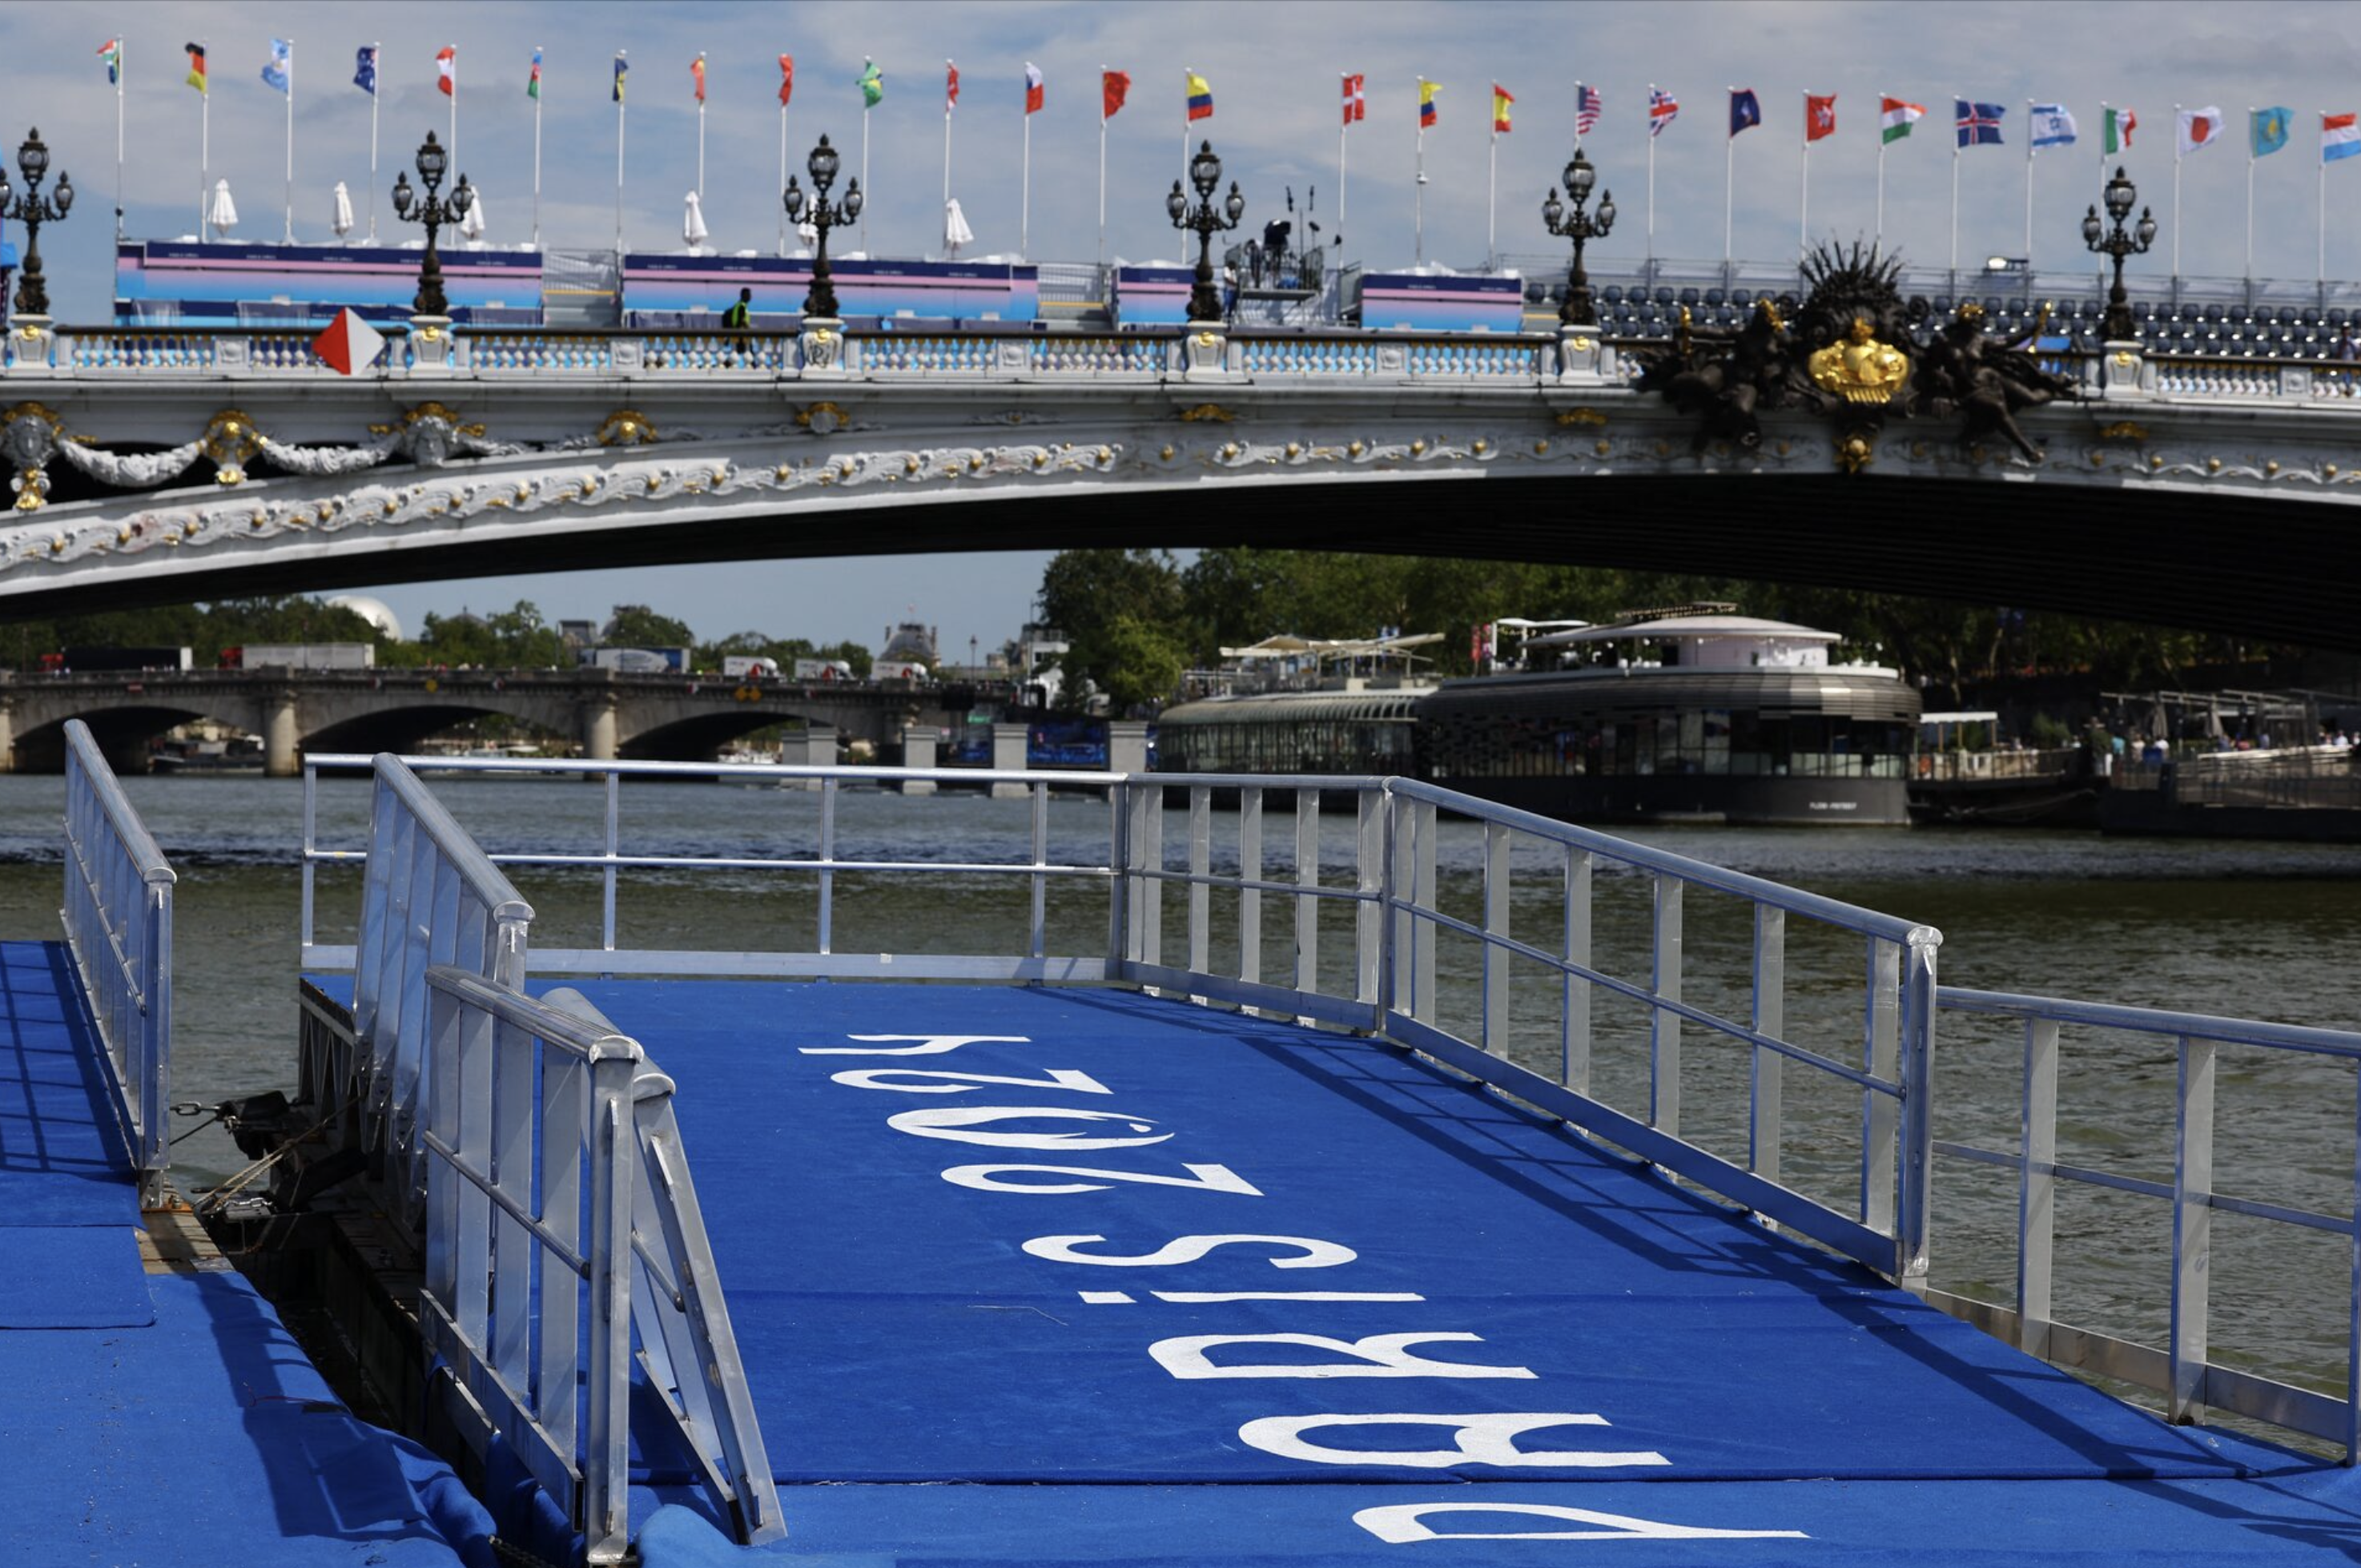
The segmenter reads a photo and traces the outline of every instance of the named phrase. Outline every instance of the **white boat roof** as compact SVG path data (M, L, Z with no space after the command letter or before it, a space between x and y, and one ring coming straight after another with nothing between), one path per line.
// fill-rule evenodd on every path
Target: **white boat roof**
M1521 630L1576 629L1591 626L1589 621L1575 619L1538 620L1516 617L1507 617L1497 620L1493 624L1499 629Z
M1993 711L1955 711L1946 712L1922 713L1919 722L1924 725L1997 721L1999 715Z
M1839 633L1765 619L1730 615L1688 615L1634 623L1595 627L1529 638L1525 647L1538 648L1640 638L1776 638L1789 641L1834 643L1841 640Z

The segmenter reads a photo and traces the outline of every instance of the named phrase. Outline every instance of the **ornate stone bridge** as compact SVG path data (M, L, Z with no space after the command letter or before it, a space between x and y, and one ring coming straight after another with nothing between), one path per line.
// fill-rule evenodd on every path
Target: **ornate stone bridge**
M85 719L118 772L145 772L148 740L177 725L208 718L264 738L267 772L282 776L297 773L304 751L414 751L420 741L472 717L503 716L574 740L585 757L708 761L730 740L762 728L797 720L882 744L897 740L906 727L961 723L976 695L965 687L740 682L716 676L627 674L610 671L388 670L339 672L210 672L0 676L0 771L53 772L62 765L62 726L69 717Z
M1807 413L1763 413L1758 445L1697 436L1698 419L1633 386L1629 348L1577 329L1555 336L1310 334L482 332L397 334L378 367L349 379L314 363L302 334L40 326L8 338L0 372L0 444L19 508L0 527L0 616L390 581L646 563L1114 543L1260 543L1578 562L1908 591L2361 649L2350 588L2361 477L2361 402L2349 367L2147 356L2133 344L2049 361L2084 394L2022 411L2033 458L1946 418L1894 418L1867 437Z

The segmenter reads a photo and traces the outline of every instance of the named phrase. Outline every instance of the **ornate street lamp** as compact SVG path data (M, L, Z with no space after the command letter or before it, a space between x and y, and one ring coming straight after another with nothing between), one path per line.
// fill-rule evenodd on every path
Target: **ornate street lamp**
M448 155L430 129L414 160L425 190L423 198L409 185L406 173L399 173L391 196L397 218L423 223L427 237L419 274L420 287L413 300L413 313L427 317L447 317L449 311L443 286L436 236L441 225L457 226L475 202L475 193L464 172L447 198L437 194L448 167Z
M1543 213L1546 227L1553 236L1573 239L1573 252L1567 287L1559 315L1563 326L1595 326L1598 323L1583 260L1583 248L1587 238L1604 236L1612 229L1616 213L1610 192L1604 193L1595 214L1584 210L1596 180L1595 170L1579 148L1563 173L1564 189L1574 203L1569 214L1554 189L1546 193Z
M53 196L44 198L38 190L49 168L49 153L36 126L17 150L17 165L27 187L20 198L0 170L0 216L22 222L27 229L27 246L15 302L17 313L45 319L49 312L38 243L38 227L45 222L63 221L74 201L70 177L61 173Z
M1200 235L1201 252L1188 309L1190 322L1222 322L1224 314L1220 294L1214 287L1210 248L1213 234L1237 228L1246 204L1235 180L1218 210L1213 203L1223 167L1206 140L1189 166L1189 177L1199 200L1192 210L1180 181L1176 180L1167 200L1168 214L1177 229Z
M840 157L824 134L807 159L807 169L815 188L809 199L792 175L782 199L790 222L799 226L807 220L818 232L811 284L803 305L807 318L835 320L839 313L827 250L828 236L830 228L857 223L865 202L857 176L850 180L842 201L831 203L828 196L840 168Z
M2101 329L2107 341L2131 341L2138 336L2138 329L2129 309L2124 280L2124 264L2128 256L2147 253L2155 239L2158 226L2149 209L2143 208L2136 227L2127 234L2125 222L2136 200L2136 189L2121 166L2102 192L2107 214L2113 224L2112 233L2103 227L2096 204L2089 208L2082 225L2082 234L2089 250L2113 258L2114 280Z

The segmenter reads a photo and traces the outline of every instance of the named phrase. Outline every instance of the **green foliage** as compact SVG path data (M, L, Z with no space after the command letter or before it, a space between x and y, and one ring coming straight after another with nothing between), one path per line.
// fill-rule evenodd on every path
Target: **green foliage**
M631 647L679 647L692 645L696 640L686 622L656 612L646 606L617 606L613 617L602 632L602 641L610 646Z
M399 662L407 664L515 668L566 666L572 662L555 629L544 622L536 606L521 599L511 609L482 616L466 612L448 618L431 612L426 615L420 637Z
M72 646L189 647L198 667L214 667L224 649L262 643L361 642L377 644L381 660L389 647L369 622L347 609L329 606L317 598L289 596L217 601L210 605L187 605L18 621L0 626L0 668L38 669L41 655Z
M1040 604L1045 619L1065 633L1071 650L1059 660L1063 668L1065 701L1079 706L1089 684L1116 701L1116 689L1135 695L1121 700L1118 711L1170 695L1192 648L1203 645L1200 630L1186 621L1182 576L1171 554L1163 551L1100 549L1063 552L1053 558L1045 571ZM1157 682L1169 662L1170 678Z

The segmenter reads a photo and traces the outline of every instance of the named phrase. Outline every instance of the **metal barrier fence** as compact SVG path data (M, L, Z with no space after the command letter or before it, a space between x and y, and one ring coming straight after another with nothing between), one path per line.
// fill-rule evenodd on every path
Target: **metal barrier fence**
M101 1038L111 1093L140 1183L143 1206L160 1204L170 1159L167 1134L171 1040L172 905L176 875L126 796L82 720L66 723L65 806L66 859L61 916L65 938Z
M584 1535L588 1563L620 1563L628 1553L631 1399L635 1340L653 1388L743 1542L759 1543L785 1534L775 1491L671 1108L672 1083L579 994L560 991L539 1002L459 968L435 964L423 972L430 1045L422 1148L428 1158L421 1322L428 1348L469 1398L454 1411L477 1418L470 1435L479 1451L496 1432Z
M1937 1002L1946 1011L2021 1020L2024 1027L2020 1137L2015 1151L1944 1141L1932 1144L1935 1154L2017 1171L2016 1274L2013 1302L2006 1306L1939 1290L1928 1293L1933 1302L2038 1356L2158 1391L2175 1422L2199 1421L2209 1406L2340 1443L2349 1464L2361 1457L2361 1169L2356 1169L2354 1210L2336 1215L2223 1192L2215 1186L2214 1110L2219 1047L2232 1045L2361 1061L2361 1034L1941 986ZM2213 1216L2221 1212L2351 1239L2350 1299L2343 1398L2309 1390L2209 1359ZM2052 1321L2056 1212L2060 1183L2079 1183L2157 1200L2171 1205L2171 1276L2168 1342L2161 1347ZM2178 1058L2170 1182L2062 1163L2058 1158L2060 1026L2123 1031L2175 1041ZM2126 1138L2126 1151L2145 1146Z

